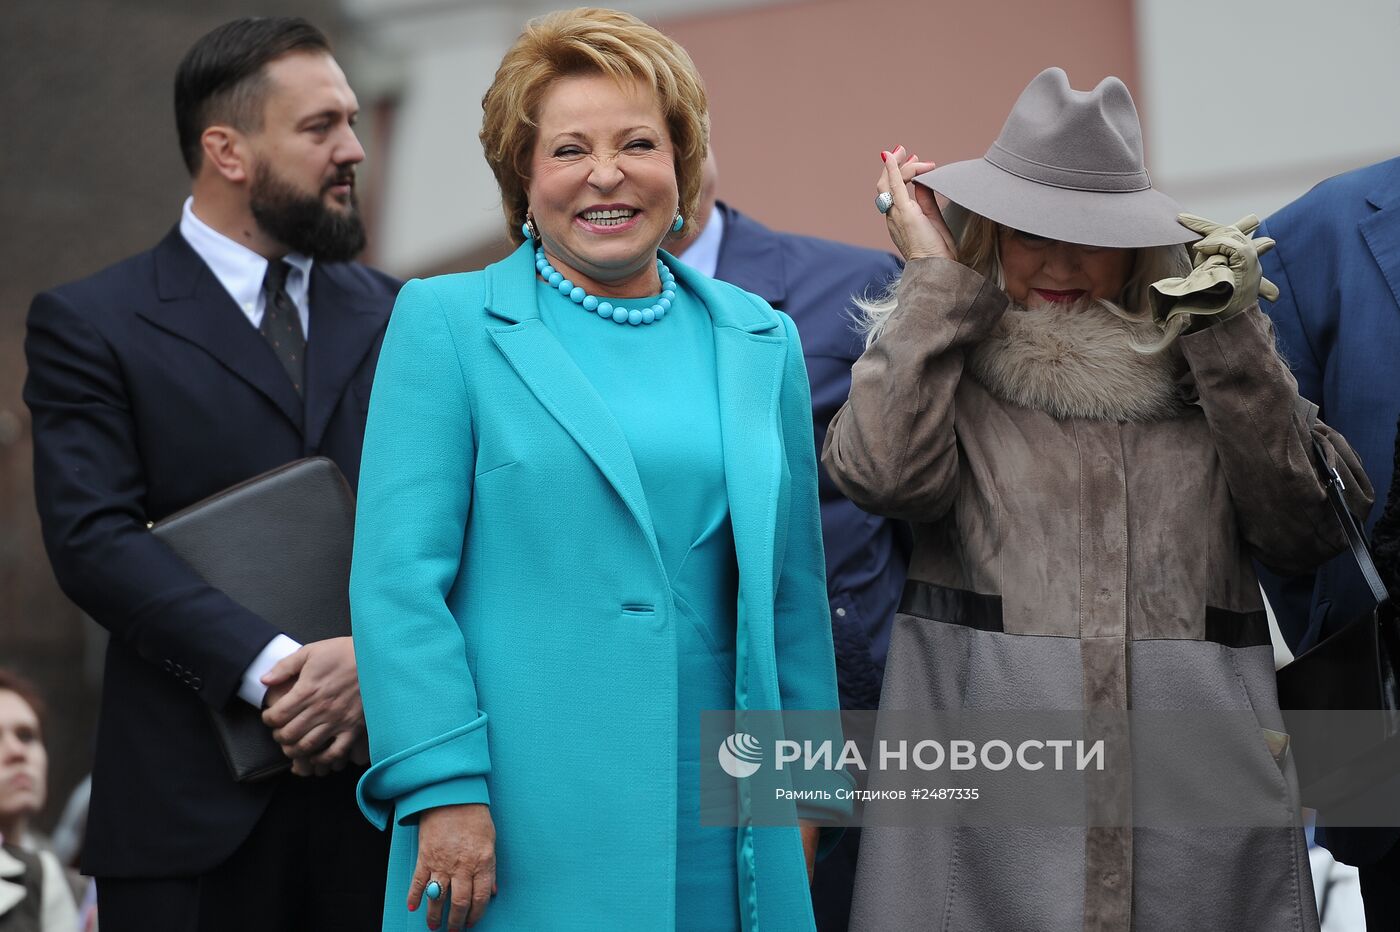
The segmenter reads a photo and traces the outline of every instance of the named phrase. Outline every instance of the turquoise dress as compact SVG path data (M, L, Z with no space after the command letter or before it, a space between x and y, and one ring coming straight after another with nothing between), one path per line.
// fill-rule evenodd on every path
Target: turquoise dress
M541 281L537 287L542 322L553 332L606 404L628 442L645 495L677 612L675 636L678 683L678 782L676 822L676 928L683 930L734 930L739 928L735 829L700 825L699 735L701 711L734 709L738 572L724 472L713 324L704 305L689 291L679 287L669 315L652 325L620 325L587 311ZM649 306L655 298L613 302L629 308Z

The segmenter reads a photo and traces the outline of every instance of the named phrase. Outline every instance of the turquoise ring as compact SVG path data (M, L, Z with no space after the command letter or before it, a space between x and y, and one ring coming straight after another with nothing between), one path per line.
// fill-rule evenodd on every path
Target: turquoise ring
M436 881L430 881L425 888L425 894L428 899L435 901L441 897L442 893L441 885Z

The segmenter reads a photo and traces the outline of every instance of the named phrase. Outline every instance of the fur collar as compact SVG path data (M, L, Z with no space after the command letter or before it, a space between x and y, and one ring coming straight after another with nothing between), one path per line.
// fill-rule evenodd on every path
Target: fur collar
M1130 347L1130 339L1145 342L1160 338L1160 332L1150 324L1136 324L1123 319L1098 303L1082 303L1069 308L1047 305L1029 308L1012 304L988 337L969 352L968 365L974 377L994 395L1013 404L1044 411L1057 418L1129 421L1153 421L1180 415L1185 407L1174 384L1183 367L1179 351L1173 347L1147 356Z

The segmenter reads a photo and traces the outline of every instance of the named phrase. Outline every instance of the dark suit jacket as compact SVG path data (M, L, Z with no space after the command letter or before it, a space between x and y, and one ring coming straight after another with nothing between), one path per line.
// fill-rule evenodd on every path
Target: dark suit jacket
M70 599L110 631L83 871L104 877L194 876L222 862L251 830L276 784L234 784L216 743L207 710L234 702L243 671L278 630L203 582L147 530L147 524L258 473L307 455L329 455L356 484L365 419L379 347L399 283L362 265L317 263L312 270L305 404L297 395L274 353L176 228L152 250L34 298L28 320L26 401L33 415L36 496L46 545L58 581Z
M897 259L886 253L800 235L774 232L721 202L724 226L716 277L763 297L770 305L792 317L799 331L811 388L816 447L819 455L828 424L849 395L851 366L863 350L863 340L853 327L853 295L880 292L902 269ZM907 566L909 532L901 523L863 512L841 495L824 471L820 473L819 492L828 586L842 707L876 709L893 616L897 608Z
M1261 258L1264 274L1281 288L1278 302L1261 304L1274 322L1279 346L1298 380L1300 394L1320 406L1320 417L1345 437L1359 456L1381 502L1391 485L1397 416L1400 411L1400 236L1400 158L1331 178L1269 218L1255 235L1275 237L1278 246ZM1306 649L1367 609L1373 602L1349 551L1323 565L1314 575L1284 579L1261 573L1284 635L1296 652ZM1400 830L1368 831L1329 829L1326 843L1341 860L1360 864L1380 855L1400 838Z

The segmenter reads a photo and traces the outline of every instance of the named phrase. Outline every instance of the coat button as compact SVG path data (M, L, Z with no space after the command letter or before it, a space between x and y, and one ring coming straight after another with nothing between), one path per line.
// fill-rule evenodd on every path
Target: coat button
M202 689L202 680L198 677L194 677L190 685L196 690Z
M847 612L844 607L838 607L835 611L835 613L838 618L842 618L846 617Z
M169 673L173 672L173 664L171 660L167 659L163 661L163 668L165 672Z

